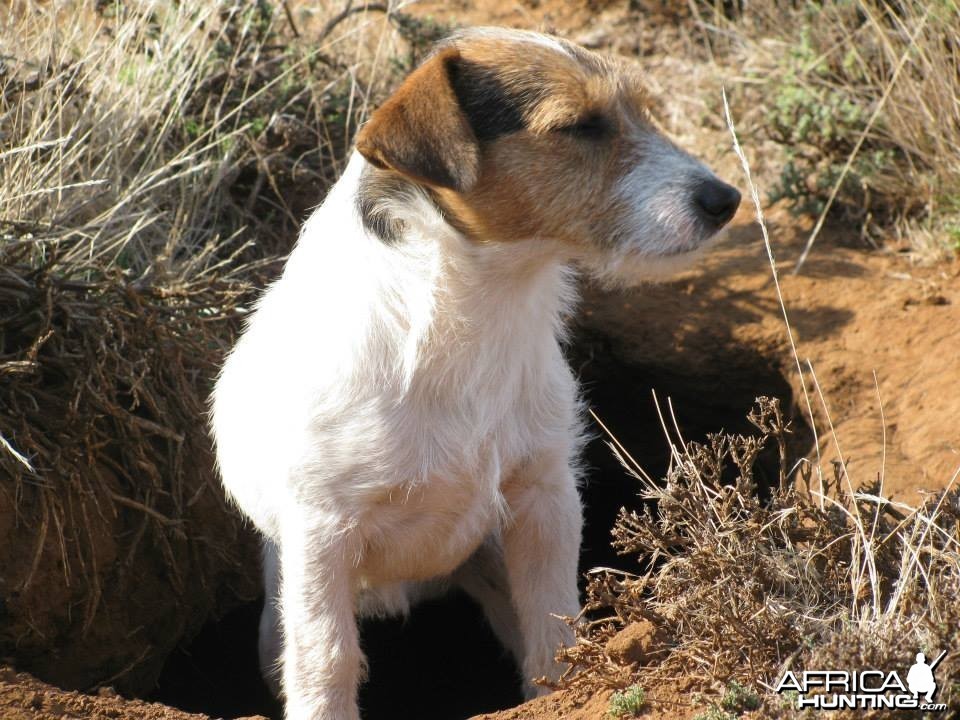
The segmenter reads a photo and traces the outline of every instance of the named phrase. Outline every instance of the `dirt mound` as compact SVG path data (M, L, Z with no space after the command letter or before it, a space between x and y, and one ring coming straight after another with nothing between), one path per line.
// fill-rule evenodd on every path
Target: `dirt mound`
M183 712L163 705L127 699L120 696L111 688L103 688L95 695L64 691L41 682L24 673L18 673L8 667L0 667L0 715L7 720L60 720L66 718L84 718L88 720L205 720L206 716Z
M618 632L606 643L605 650L607 656L621 665L646 664L654 660L666 639L657 627L647 620L641 620L628 625Z
M227 505L215 475L202 418L217 354L207 345L209 336L200 317L189 318L184 305L118 281L81 282L20 268L7 257L0 292L4 315L0 340L0 436L12 444L0 449L0 468L9 479L0 485L0 619L0 658L62 687L83 688L112 683L127 694L150 691L166 657L177 644L197 631L209 615L257 592L257 552L252 535Z
M520 707L498 713L477 716L472 720L594 720L605 716L611 692L604 692L588 698L579 698L571 694L557 693L526 703Z

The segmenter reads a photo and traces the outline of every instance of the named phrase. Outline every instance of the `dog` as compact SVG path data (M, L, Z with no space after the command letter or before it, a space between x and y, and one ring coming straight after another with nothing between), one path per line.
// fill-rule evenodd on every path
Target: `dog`
M639 72L625 61L602 57L564 40L526 31L480 28L462 31L440 45L363 124L343 175L305 224L281 276L262 296L220 374L212 398L212 431L226 492L263 534L266 601L260 625L260 668L283 695L289 720L356 720L357 688L365 669L355 620L359 613L402 613L419 597L459 585L480 603L494 631L519 662L528 697L544 692L532 679L559 677L556 649L573 641L571 626L558 618L578 615L578 557L582 523L578 461L585 430L578 385L562 353L565 322L573 311L577 273L624 285L661 278L687 266L736 212L741 195L657 131Z

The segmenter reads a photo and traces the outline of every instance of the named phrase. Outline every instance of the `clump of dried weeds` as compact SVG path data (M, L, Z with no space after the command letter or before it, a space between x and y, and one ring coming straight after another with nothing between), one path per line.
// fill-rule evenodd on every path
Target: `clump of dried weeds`
M960 613L960 494L955 488L930 498L921 508L910 508L881 497L879 483L851 492L840 465L823 481L806 460L790 467L784 437L791 431L776 400L762 397L748 419L759 429L756 436L713 434L706 443L674 444L672 466L662 482L649 478L615 442L610 445L640 485L643 510L622 510L612 534L620 552L637 556L643 570L636 574L603 569L592 572L584 614L577 626L577 643L560 654L573 668L561 685L576 688L643 686L655 702L659 688L681 688L719 694L734 683L757 692L763 702L757 713L763 717L793 717L789 699L771 691L786 669L877 669L905 671L921 648L931 656L954 646ZM767 489L755 487L754 464L759 451L772 441L781 449L779 486ZM657 638L635 655L611 652L618 636L637 623L655 626ZM943 663L937 677L941 690L937 702L956 703L960 662ZM856 711L856 717L884 717L882 711ZM800 476L791 483L792 469Z

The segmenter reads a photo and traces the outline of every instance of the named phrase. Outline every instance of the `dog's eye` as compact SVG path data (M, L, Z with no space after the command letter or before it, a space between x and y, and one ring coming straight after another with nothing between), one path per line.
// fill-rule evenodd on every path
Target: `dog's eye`
M581 119L569 125L558 128L559 132L579 138L588 139L600 139L606 136L610 131L610 124L605 117L598 115L592 115Z

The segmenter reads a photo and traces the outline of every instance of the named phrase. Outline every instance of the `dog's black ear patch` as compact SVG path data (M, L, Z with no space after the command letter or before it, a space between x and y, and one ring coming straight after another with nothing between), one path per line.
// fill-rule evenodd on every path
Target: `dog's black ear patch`
M528 93L509 88L494 69L458 56L447 60L446 65L451 85L460 107L466 116L477 139L482 142L521 130L525 127L523 109L536 99L526 96Z

